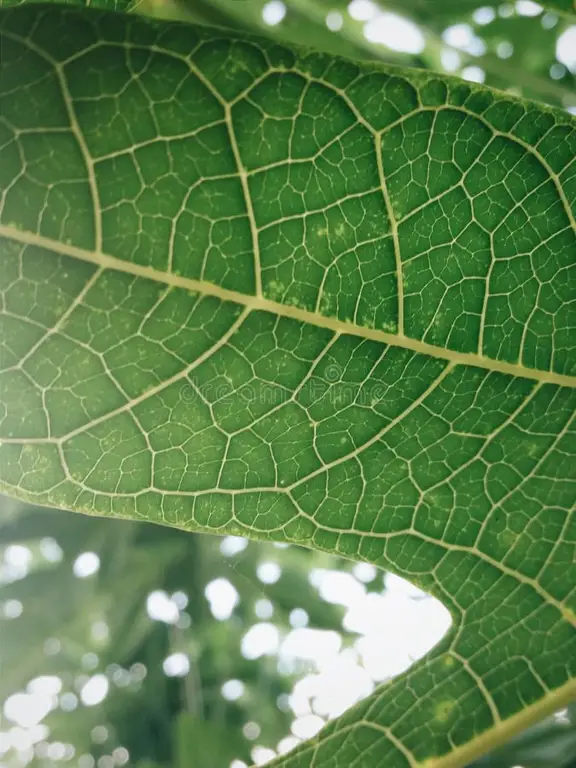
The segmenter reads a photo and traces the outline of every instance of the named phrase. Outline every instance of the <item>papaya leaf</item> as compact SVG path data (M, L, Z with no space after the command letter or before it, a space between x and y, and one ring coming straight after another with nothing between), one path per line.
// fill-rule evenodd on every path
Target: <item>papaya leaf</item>
M459 766L487 752L576 697L575 435L576 127L571 115L447 77L289 50L258 38L92 9L26 4L0 11L1 57L0 84L0 489L13 497L88 514L146 520L186 529L300 544L389 568L437 596L452 611L453 630L429 656L273 764L285 768Z

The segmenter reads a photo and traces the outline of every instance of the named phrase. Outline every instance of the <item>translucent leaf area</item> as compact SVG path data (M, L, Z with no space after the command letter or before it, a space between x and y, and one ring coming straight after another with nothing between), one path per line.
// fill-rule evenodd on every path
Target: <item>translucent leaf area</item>
M297 544L389 570L438 599L451 614L452 628L429 655L340 715L314 736L271 764L284 767L446 768L467 763L574 699L576 580L574 494L576 127L571 114L449 77L291 50L250 36L99 11L42 5L0 10L1 57L0 82L0 489L35 504L222 535ZM177 676L183 659L175 657L163 672ZM90 555L75 566L81 572L97 567Z

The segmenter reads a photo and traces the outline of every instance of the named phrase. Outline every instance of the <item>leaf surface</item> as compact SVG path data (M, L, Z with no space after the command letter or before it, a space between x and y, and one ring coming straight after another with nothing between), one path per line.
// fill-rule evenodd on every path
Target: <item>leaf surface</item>
M147 520L188 529L298 543L389 568L438 596L453 613L453 631L431 655L328 726L313 740L275 763L286 768L348 764L357 768L462 765L576 696L574 460L576 130L571 116L452 79L292 51L260 40L97 11L26 6L1 12L0 129L0 323L0 489L17 497L92 514Z

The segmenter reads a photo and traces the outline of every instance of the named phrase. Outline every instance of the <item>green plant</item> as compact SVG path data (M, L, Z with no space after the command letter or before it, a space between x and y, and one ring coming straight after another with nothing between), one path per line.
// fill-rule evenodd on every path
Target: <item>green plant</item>
M289 768L336 765L445 768L473 760L576 697L574 520L575 232L575 120L564 111L441 75L287 49L258 37L89 9L28 5L1 10L0 139L2 339L0 489L21 499L96 515L146 520L191 530L292 542L392 569L438 597L453 612L454 630L427 658L328 726L315 739L274 763Z

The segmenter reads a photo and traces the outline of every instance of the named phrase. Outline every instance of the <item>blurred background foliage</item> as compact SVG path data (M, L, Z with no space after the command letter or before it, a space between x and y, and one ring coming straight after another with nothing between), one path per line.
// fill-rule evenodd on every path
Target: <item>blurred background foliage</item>
M282 42L308 46L334 54L359 59L369 59L445 72L567 109L576 110L576 17L570 14L572 0L550 0L543 6L529 0L511 2L468 0L392 0L385 2L374 0L133 0L133 7L137 12L260 33Z
M400 580L370 568L294 547L194 535L153 525L92 518L39 508L0 498L0 697L4 714L0 726L0 768L67 766L82 768L237 768L265 762L317 731L321 724L401 670L439 640L448 625L442 606ZM529 0L508 3L467 0L351 0L135 0L134 12L258 32L283 42L307 45L336 54L446 72L576 112L576 20L568 14L571 0L556 0L543 7ZM576 709L576 704L517 737L502 750L477 762L476 768L576 768Z

